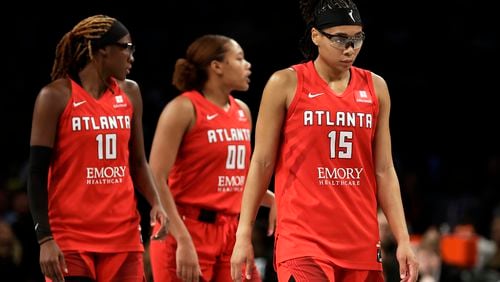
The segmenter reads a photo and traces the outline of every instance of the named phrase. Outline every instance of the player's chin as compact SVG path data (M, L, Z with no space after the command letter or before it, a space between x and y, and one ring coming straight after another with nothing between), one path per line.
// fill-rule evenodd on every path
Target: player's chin
M116 79L122 81L126 79L127 74L125 73L118 73L120 74L116 74L115 77Z
M248 90L250 86L249 82L246 82L242 83L238 89L240 91L246 91Z

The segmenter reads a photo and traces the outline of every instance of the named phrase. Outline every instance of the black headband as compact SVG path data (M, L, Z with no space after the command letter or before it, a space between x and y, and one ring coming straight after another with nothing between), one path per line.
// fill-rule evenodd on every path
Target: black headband
M127 28L119 21L115 19L115 22L111 25L110 29L99 38L94 40L93 43L94 47L101 48L117 42L123 37L130 33L129 32Z
M319 29L323 29L336 26L345 25L362 25L361 18L359 12L356 8L335 8L331 9L328 7L320 9L316 14L315 12L314 26Z

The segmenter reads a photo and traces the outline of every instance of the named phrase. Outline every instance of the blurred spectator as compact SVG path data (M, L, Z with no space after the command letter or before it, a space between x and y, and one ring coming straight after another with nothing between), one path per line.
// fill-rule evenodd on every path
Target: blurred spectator
M484 266L479 273L480 275L481 281L500 281L500 206L494 210L493 214L493 218L491 224L491 241L493 245L491 248L493 252L491 256L486 259Z
M480 190L480 201L481 205L479 210L475 215L477 218L478 232L486 237L492 234L491 225L494 216L496 212L491 213L495 208L500 205L500 156L497 154L493 154L487 157L485 164L481 166L483 173L480 178L483 183Z
M500 210L499 208L498 212L493 219L491 226L491 238L494 242L496 246L496 251L491 259L488 261L487 266L488 267L495 270L500 272L500 249L499 251L500 243Z
M461 275L462 269L443 262L441 255L441 249L440 245L442 236L436 227L430 227L423 235L421 240L417 248L417 253L416 253L420 263L419 268L419 282L459 282L464 281Z
M20 263L22 252L21 247L10 226L6 221L0 220L0 276L2 279L9 278L20 277L22 272L20 267Z
M397 260L396 255L397 244L388 224L387 219L381 209L379 209L377 214L379 225L379 229L381 244L382 260L382 264L384 273L385 281L388 282L393 282L400 281L399 268Z
M263 282L277 282L277 276L274 267L273 262L274 240L274 236L266 235L268 230L268 215L270 210L267 208L260 208L258 212L257 218L255 223L255 227L252 232L252 238L254 249L255 263Z
M8 221L7 217L9 217L10 207L10 202L9 195L6 190L2 189L4 188L2 186L0 189L0 220L7 221Z
M43 281L43 276L40 269L39 262L39 247L34 230L34 226L31 215L29 211L27 192L24 189L13 192L11 199L12 204L11 217L12 221L11 223L13 232L18 239L22 247L23 251L22 256L20 261L20 265L23 270L22 276L24 280L17 280L26 282Z

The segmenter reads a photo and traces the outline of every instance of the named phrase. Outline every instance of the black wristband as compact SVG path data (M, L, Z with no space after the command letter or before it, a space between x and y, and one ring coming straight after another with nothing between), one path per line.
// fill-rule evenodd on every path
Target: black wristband
M55 239L51 236L48 236L44 238L38 242L39 244L40 245L41 245L49 241L54 240Z
M45 146L31 146L30 149L29 168L28 185L28 194L30 209L35 226L36 236L39 241L52 235L48 217L48 192L47 187L48 173L53 149Z

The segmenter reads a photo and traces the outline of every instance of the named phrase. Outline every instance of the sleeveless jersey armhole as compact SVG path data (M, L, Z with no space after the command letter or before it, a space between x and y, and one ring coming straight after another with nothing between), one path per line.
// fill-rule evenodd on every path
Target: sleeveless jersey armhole
M372 105L374 109L374 111L373 111L375 115L374 119L378 121L379 109L379 103L378 96L375 90L374 84L373 83L373 79L372 72L367 70L364 71L366 78L368 87L371 94L373 103ZM376 125L375 123L375 127L373 131L372 137L374 137L376 130L377 123Z
M293 99L292 100L288 108L286 117L287 121L294 113L296 109L296 105L298 104L302 92L304 78L303 77L303 71L304 65L295 65L289 68L295 72L297 79L297 83L296 88Z
M194 114L194 123L185 133L186 136L188 136L194 129L198 127L201 121L200 116L199 110L197 106L196 105L196 101L194 100L198 99L193 95L198 95L198 94L192 91L193 92L186 92L182 94L181 95L186 98L188 99L188 100L191 104L193 108Z

